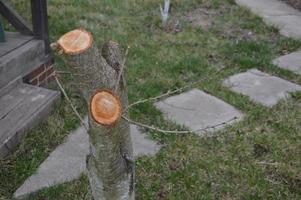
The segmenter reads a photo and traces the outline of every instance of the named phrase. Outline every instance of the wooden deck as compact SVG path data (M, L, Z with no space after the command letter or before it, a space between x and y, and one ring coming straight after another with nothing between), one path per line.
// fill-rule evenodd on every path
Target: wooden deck
M31 10L31 23L27 23L17 11L10 5L9 1L4 1L0 0L0 13L2 16L18 33L5 32L6 41L0 43L0 159L5 156L17 145L22 134L48 116L56 101L60 96L59 92L23 83L22 80L35 84L31 80L35 80L40 83L44 81L53 69L51 66L52 60L52 56L49 42L48 27L47 0L30 0Z
M59 92L23 83L22 78L29 73L33 71L46 62L51 58L51 54L45 54L45 45L43 40L37 40L32 36L28 36L17 33L10 33L6 33L6 42L0 44L0 158L2 158L9 154L15 147L18 144L21 137L25 132L36 125L48 116L53 108L55 103L59 98L60 94Z

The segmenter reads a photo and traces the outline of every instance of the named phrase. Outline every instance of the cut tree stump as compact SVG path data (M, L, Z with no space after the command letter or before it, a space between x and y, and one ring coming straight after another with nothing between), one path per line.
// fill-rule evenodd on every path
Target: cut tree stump
M83 29L77 29L63 35L58 41L58 47L64 54L70 66L70 69L74 77L75 86L77 85L88 105L89 111L89 125L90 153L87 159L87 165L88 173L92 194L95 200L131 200L135 199L134 184L134 169L133 152L130 135L130 127L128 122L120 118L122 110L128 106L128 98L125 80L125 75L123 72L121 81L116 88L115 85L122 67L122 58L118 43L111 41L104 45L102 49L103 57L93 41L92 35ZM122 115L128 115L127 111Z

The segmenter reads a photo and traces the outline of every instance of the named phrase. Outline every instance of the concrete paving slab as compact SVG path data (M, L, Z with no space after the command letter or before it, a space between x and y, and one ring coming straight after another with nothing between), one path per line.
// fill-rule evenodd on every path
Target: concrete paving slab
M280 57L273 60L273 64L276 65L281 68L289 70L297 74L301 75L301 51L297 51L299 52L294 52Z
M82 126L70 134L65 143L57 147L49 156L39 167L36 173L27 179L23 184L14 194L14 198L21 198L25 197L29 194L37 191L43 188L52 186L66 182L71 181L77 178L85 171L86 167L86 157L89 152L89 141L88 135L85 130L83 126Z
M299 16L289 15L287 16L266 16L264 17L265 21L279 28L280 32L282 35L296 39L301 39L301 17Z
M283 2L276 0L236 0L237 4L244 6L248 8L253 12L258 15L262 17L266 23L276 26L280 29L280 33L288 37L292 37L296 39L301 39L301 12L295 9Z
M20 199L25 197L30 194L38 191L38 190L60 184L77 179L80 175L86 171L86 157L89 152L89 138L87 133L83 126L81 126L69 135L66 142L55 149L49 156L39 167L36 173L27 179L23 184L14 194L14 198ZM146 155L154 155L160 150L161 146L156 143L155 141L148 139L146 135L141 133L137 127L131 124L131 135L133 144L134 154L135 157ZM85 120L87 123L87 116Z
M251 10L252 11L258 14L268 16L277 16L290 15L294 15L301 16L301 13L297 10L293 8L285 3L278 0L236 0L237 4L250 8Z
M251 69L246 72L234 75L224 81L223 85L230 88L233 91L247 96L254 101L268 107L274 106L279 100L287 98L289 96L289 92L301 91L301 86L271 75L262 72L256 69Z
M243 118L243 114L232 106L217 98L197 89L193 89L185 93L170 97L162 101L155 103L155 106L163 112L166 119L174 121L179 124L187 127L191 130L195 132L196 134L201 135L205 133L204 131L200 130L206 128L219 124L226 123L213 129L209 129L205 132L212 131L217 130L222 128L226 125L230 124ZM238 118L235 120L231 119Z
M149 139L146 134L144 134L140 131L138 127L134 125L131 125L131 138L132 140L134 157L137 157L146 155L150 155L150 156L154 155L159 151L161 147L161 145L157 144L159 143Z

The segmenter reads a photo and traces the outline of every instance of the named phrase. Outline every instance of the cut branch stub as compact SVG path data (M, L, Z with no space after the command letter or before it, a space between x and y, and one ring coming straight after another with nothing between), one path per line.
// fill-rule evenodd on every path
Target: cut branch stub
M105 90L99 90L91 97L90 106L90 112L93 119L98 123L105 126L111 126L115 124L120 119L122 110L121 108L121 104L119 98L116 96L109 90L103 89Z
M76 29L74 30L69 32L63 35L57 42L59 46L63 51L65 54L74 55L79 54L90 48L93 42L93 38L91 34L85 30L81 29Z

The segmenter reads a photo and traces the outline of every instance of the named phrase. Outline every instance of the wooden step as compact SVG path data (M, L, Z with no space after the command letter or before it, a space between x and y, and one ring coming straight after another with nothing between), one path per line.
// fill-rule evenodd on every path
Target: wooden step
M11 81L20 76L23 77L39 67L50 59L49 55L45 55L45 51L44 42L41 40L36 40L30 36L25 36L18 33L14 33L6 32L6 42L0 44L0 89L6 85Z
M48 116L50 112L53 108L55 103L59 100L60 94L59 92L22 83L18 81L7 86L9 88L3 88L0 97L0 158L5 157L19 142L21 137L25 131L31 128L36 125Z

